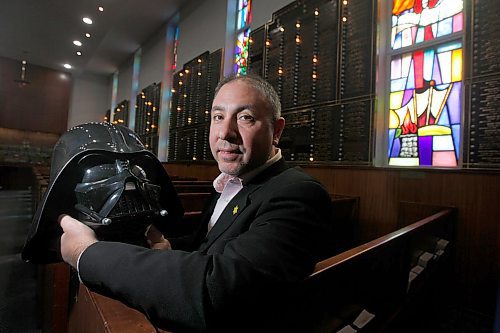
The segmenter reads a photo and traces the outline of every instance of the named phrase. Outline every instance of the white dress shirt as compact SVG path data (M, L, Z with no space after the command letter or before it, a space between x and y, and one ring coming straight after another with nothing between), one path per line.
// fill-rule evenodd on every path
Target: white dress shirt
M221 173L213 182L214 189L219 193L221 193L211 217L208 226L208 233L210 231L217 221L229 202L234 198L239 191L243 188L243 184L246 183L272 164L281 159L281 150L277 148L276 154L261 166L240 177L229 175L225 173Z

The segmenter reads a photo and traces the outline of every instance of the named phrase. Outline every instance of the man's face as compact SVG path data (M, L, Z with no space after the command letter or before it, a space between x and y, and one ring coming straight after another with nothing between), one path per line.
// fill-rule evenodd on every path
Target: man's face
M246 173L265 163L271 157L276 153L273 144L277 144L284 126L284 119L281 118L273 122L272 117L272 112L266 101L260 92L242 80L237 80L226 84L220 89L212 104L210 132L209 138L211 150L221 172L236 176Z

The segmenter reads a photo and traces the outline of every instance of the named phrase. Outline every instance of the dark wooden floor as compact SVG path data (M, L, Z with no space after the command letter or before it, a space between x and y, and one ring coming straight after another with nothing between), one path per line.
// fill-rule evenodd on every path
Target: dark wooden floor
M21 261L20 253L26 237L32 219L31 206L31 192L27 190L0 190L0 333L15 332L29 333L40 332L37 327L36 290L36 266Z

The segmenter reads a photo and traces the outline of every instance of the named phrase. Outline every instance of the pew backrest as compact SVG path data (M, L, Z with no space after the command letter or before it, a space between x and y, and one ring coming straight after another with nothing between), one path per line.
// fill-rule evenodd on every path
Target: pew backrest
M451 226L455 219L456 211L452 208L445 208L440 211L396 231L317 263L314 271L304 282L298 296L301 301L296 317L300 319L298 324L303 326L305 332L335 332L349 325L353 328L360 329L360 315L365 321L365 325L369 321L373 330L378 331L383 327L390 326L406 303L410 300L413 294L419 292L417 285L422 285L423 276L427 280L432 279L432 274L428 274L436 265L449 267L451 246L453 236ZM366 321L366 317L370 317L374 318Z

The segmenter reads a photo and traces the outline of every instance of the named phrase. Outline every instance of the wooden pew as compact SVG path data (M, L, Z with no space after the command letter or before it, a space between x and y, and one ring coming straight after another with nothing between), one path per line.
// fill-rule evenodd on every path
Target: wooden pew
M369 313L375 316L367 321L360 332L405 332L405 326L419 314L419 307L426 306L438 296L437 291L449 276L453 247L453 232L452 228L456 218L456 211L452 208L443 208L437 212L404 227L394 232L346 251L318 263L314 271L297 290L298 305L294 304L289 320L296 320L296 326L300 332L335 332L348 325L362 325L362 321L355 321L360 314L365 314L365 319L370 318ZM155 328L143 315L119 302L91 292L84 286L80 286L80 292L87 296L79 297L70 316L71 332L79 332L78 327L86 325L79 317L78 313L87 313L85 321L98 321L107 328L91 332L144 332L134 329L138 326L146 332L155 332ZM412 276L414 268L420 264L427 266L416 276ZM123 318L134 318L134 324L122 325ZM425 261L424 253L434 254L433 260ZM450 241L445 247L442 240ZM111 329L119 326L120 330ZM83 310L90 307L94 310Z
M58 264L38 265L37 282L37 300L42 330L43 332L62 333L67 332L69 294L70 290L70 271L69 266L64 263L56 263ZM50 169L48 166L32 166L32 172L33 176L32 181L32 186L33 214L34 214L44 195L48 188Z
M213 181L206 181L194 180L190 181L186 180L175 180L171 182L178 193L211 193L213 189Z
M67 332L68 314L69 311L68 306L70 295L70 268L65 262L45 265L38 265L38 275L37 279L38 287L38 305L41 322L42 332L59 333L63 333Z
M126 333L141 332L165 332L154 327L143 314L134 309L128 307L120 302L90 291L84 286L80 284L79 291L79 295L71 313L69 320L69 332L122 332ZM335 194L331 196L334 209L334 219L342 229L341 233L345 236L348 229L349 234L355 230L351 227L356 224L359 198ZM208 198L205 194L184 192L179 191L180 196L186 211L183 223L192 224L192 220L197 219L202 211L187 211L195 207L199 207L200 201ZM180 186L187 188L194 183L195 185L200 181L173 181L174 185L176 189ZM208 181L202 186L208 186L212 190L212 182ZM198 201L193 204L190 200ZM353 239L349 238L349 243ZM192 228L187 225L186 228Z
M40 202L43 195L48 188L50 169L48 166L34 166L31 168L32 172L32 183L31 187L33 204L32 203L33 215Z
M165 332L154 327L141 312L128 307L120 302L90 291L84 285L80 284L77 301L71 312L68 327L68 332L75 333L87 333L110 332L123 333L152 333Z
M335 242L337 245L339 252L344 251L358 245L358 241L357 236L359 227L358 224L359 197L336 194L330 194L332 202L333 215L332 217L334 230Z
M410 325L434 301L438 301L438 295L431 292L439 290L445 280L451 276L453 233L452 229L456 216L455 209L445 208L440 211L389 234L351 249L318 263L312 275L305 281L299 297L303 300L294 317L300 318L298 325L303 325L307 332L336 332L348 326L370 332L406 332L405 325ZM375 315L364 328L359 317L368 318L368 314Z
M178 195L184 208L184 212L202 211L211 195L210 193L178 193Z

